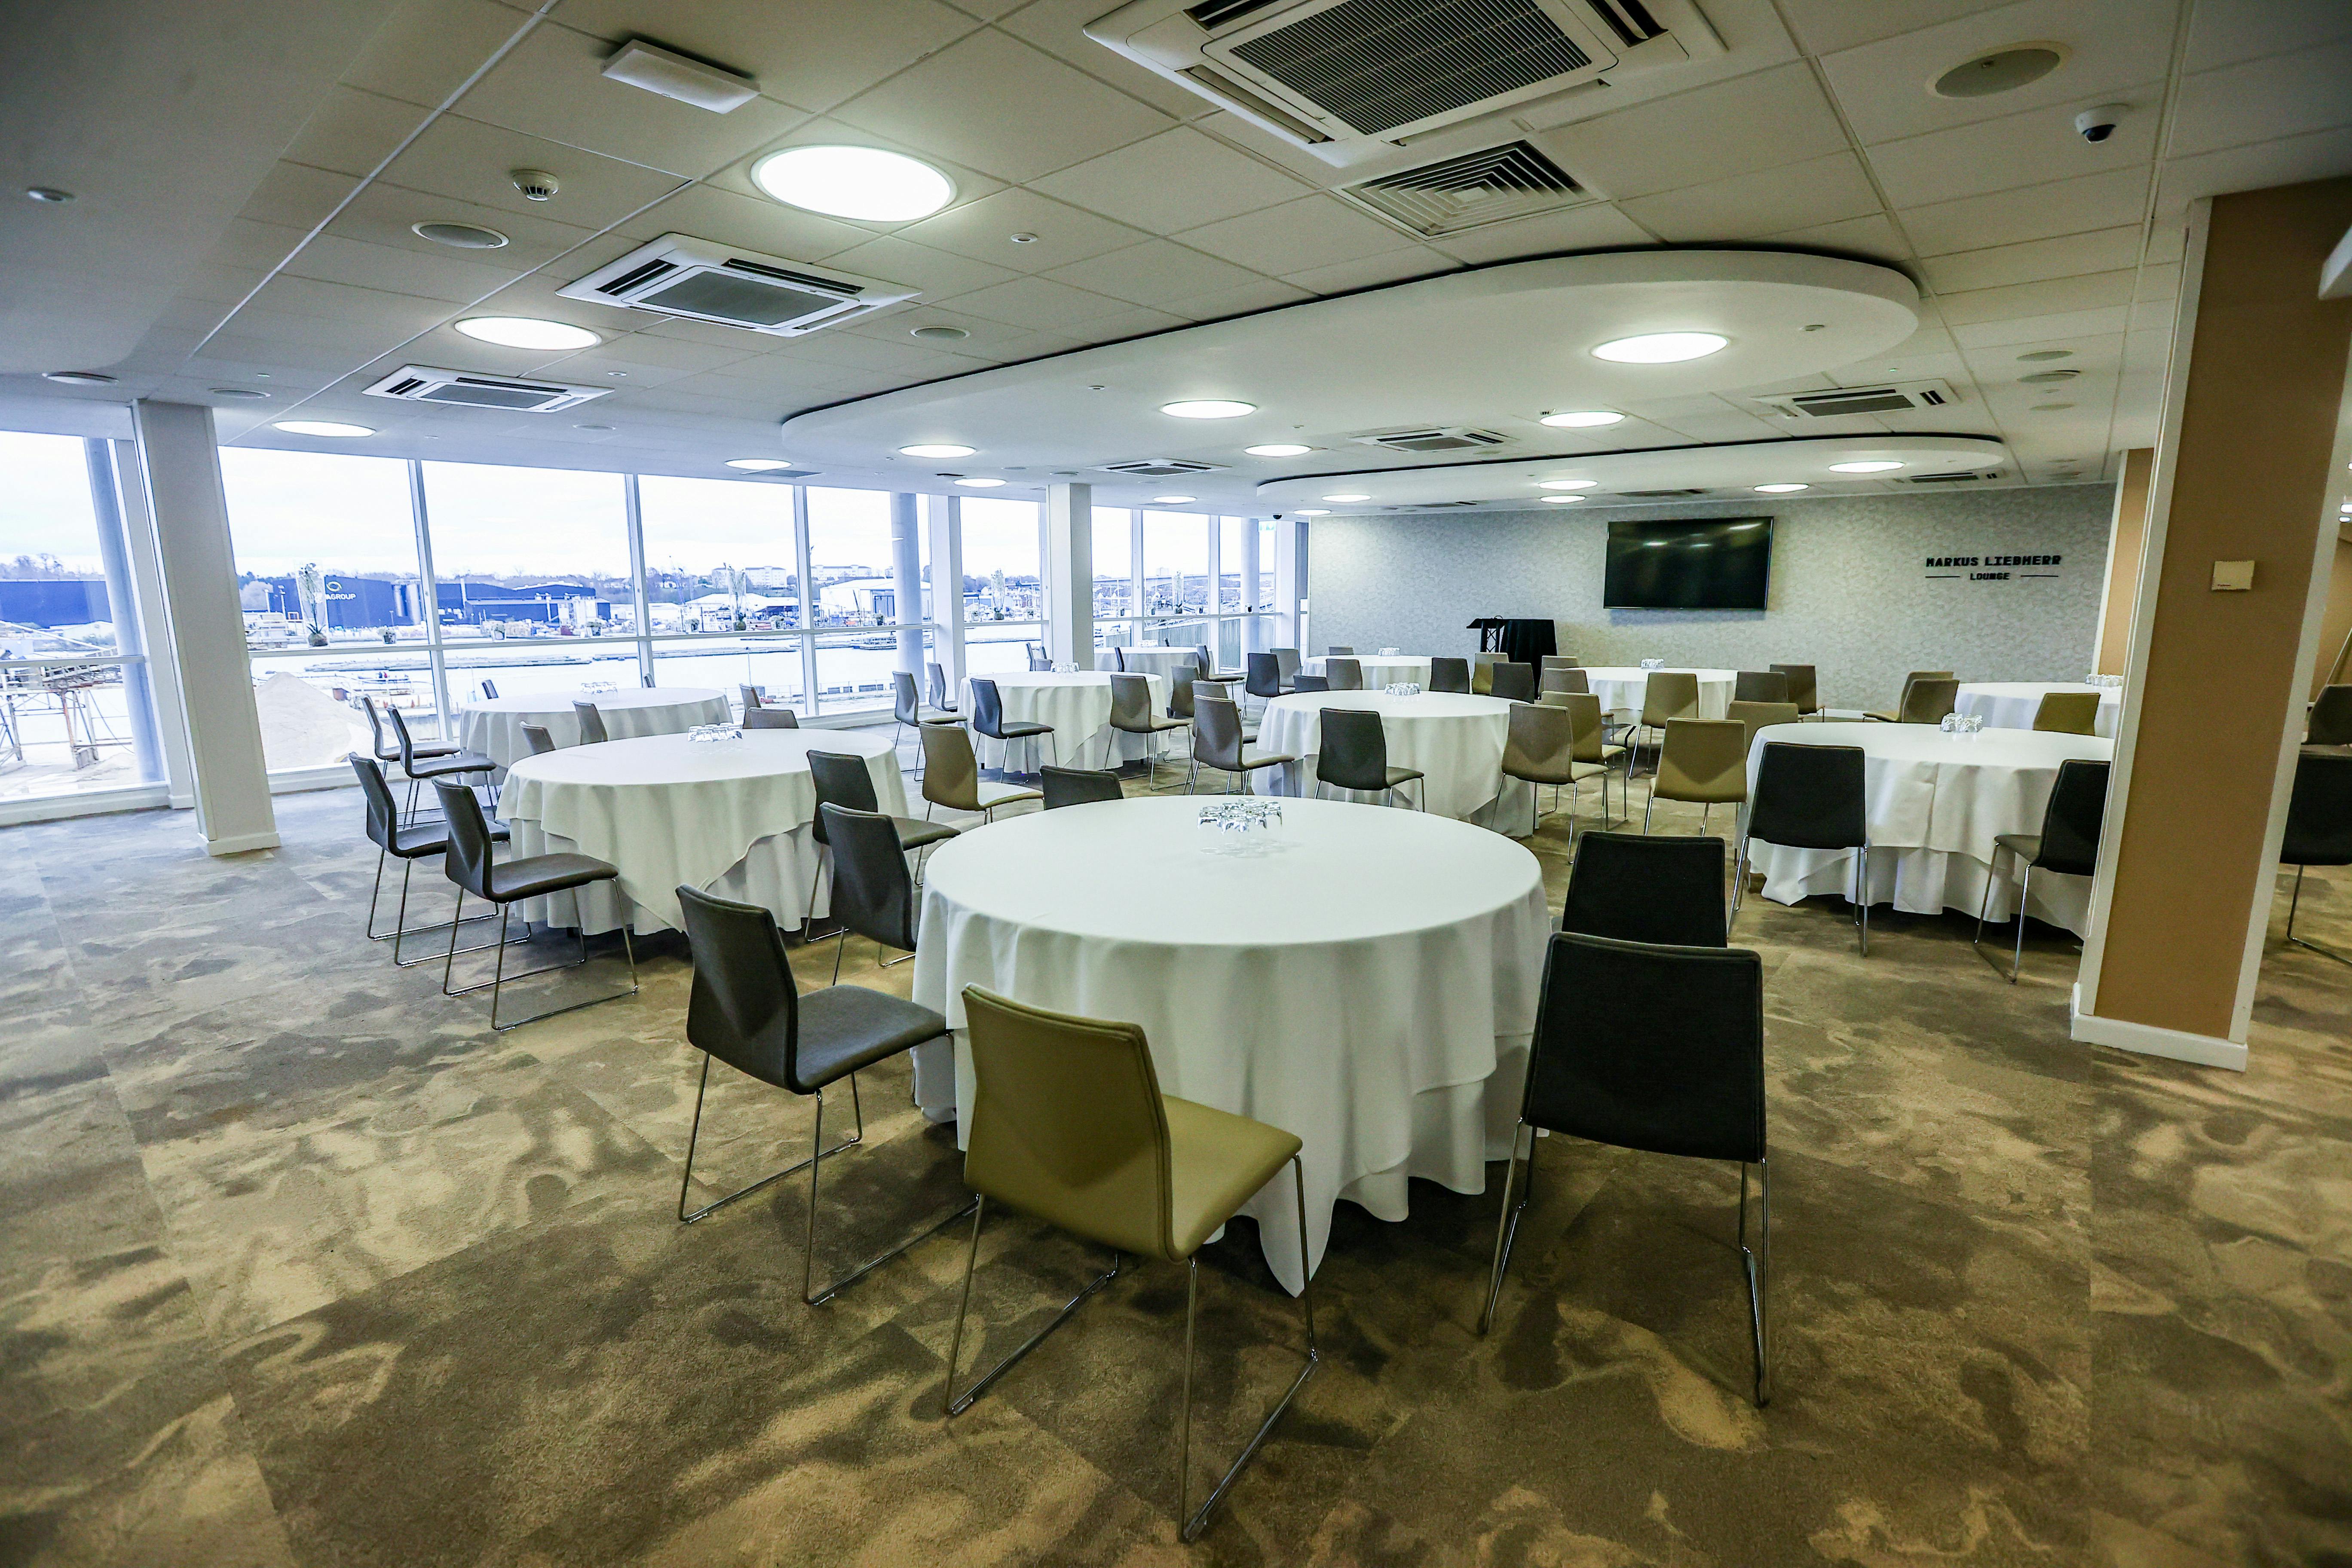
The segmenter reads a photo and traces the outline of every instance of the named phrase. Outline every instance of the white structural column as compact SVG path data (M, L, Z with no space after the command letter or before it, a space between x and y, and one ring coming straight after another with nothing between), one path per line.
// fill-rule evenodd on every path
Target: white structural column
M131 408L169 624L171 654L184 707L199 831L208 853L225 855L278 846L219 466L213 413L207 406L140 400Z
M966 669L963 570L960 498L926 494L922 503L931 565L929 618L936 626L935 658L943 669L950 701L956 701Z
M896 635L898 668L914 677L919 690L923 675L923 632L917 623L925 618L920 568L921 551L916 496L907 493L893 493L890 498L894 597L893 620L901 626Z
M1238 570L1241 580L1240 604L1246 610L1256 610L1259 603L1261 567L1260 551L1262 530L1260 519L1244 518L1240 531L1240 559ZM1244 620L1241 650L1244 666L1247 653L1265 651L1267 645L1260 617L1252 614Z
M153 531L135 440L110 439L106 484L119 508L121 533L132 590L129 602L133 609L139 649L143 654L155 735L161 752L161 782L165 783L167 803L173 809L188 809L194 805L194 770L187 745L185 719L176 671L170 658L171 638ZM119 639L123 632L119 611L116 623Z
M1092 516L1091 484L1058 483L1048 486L1045 509L1047 638L1052 658L1069 661L1077 669L1094 668L1095 639L1093 610Z
M1306 556L1305 521L1290 518L1277 520L1275 526L1275 563L1277 646L1297 647L1304 658L1308 632L1307 608Z

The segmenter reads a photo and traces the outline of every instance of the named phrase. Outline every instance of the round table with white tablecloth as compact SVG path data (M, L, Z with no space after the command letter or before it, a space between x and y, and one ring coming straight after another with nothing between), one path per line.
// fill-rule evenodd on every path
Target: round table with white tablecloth
M1396 798L1437 815L1525 835L1531 814L1530 784L1500 773L1512 704L1508 700L1457 693L1392 695L1375 690L1298 693L1268 700L1260 720L1258 739L1250 754L1287 754L1299 760L1282 768L1262 770L1253 776L1260 793L1298 795L1317 794L1315 765L1320 747L1321 714L1328 708L1370 710L1381 714L1390 765L1419 770L1425 778L1402 785ZM1384 795L1363 794L1351 798L1380 805Z
M1504 1158L1517 1111L1549 923L1540 866L1528 849L1494 834L1433 816L1333 802L1284 801L1278 826L1240 834L1198 824L1202 800L1165 796L1100 803L1004 819L940 847L927 867L912 997L945 1015L959 1037L916 1051L916 1097L935 1120L966 1111L973 1097L961 992L973 984L1043 1007L1141 1026L1164 1092L1263 1121L1303 1139L1309 1258L1320 1260L1335 1200L1345 1196L1389 1221L1406 1217L1410 1176L1469 1194L1483 1191L1486 1161ZM1301 1289L1292 1190L1279 1179L1241 1210L1257 1219L1267 1264L1290 1290Z
M637 688L593 692L576 689L512 694L469 703L459 713L459 736L464 748L488 755L505 768L531 752L521 732L524 723L541 725L559 748L577 746L581 739L574 701L595 705L611 740L682 733L698 725L728 723L732 716L725 695L713 689L687 688Z
M1067 767L1105 767L1113 754L1122 761L1142 759L1149 737L1114 732L1108 727L1112 707L1109 670L1074 671L1002 671L985 677L996 683L1004 720L1052 725L1055 737L1014 743L1013 762L1024 772L1034 771L1040 761ZM971 738L982 766L1004 768L1006 744L974 731ZM1171 684L1164 676L1147 675L1154 714L1165 713ZM1182 732L1171 731L1158 742L1161 750L1181 754ZM969 716L976 712L968 679L963 686L961 712Z
M1431 656L1387 655L1374 653L1338 657L1355 658L1360 666L1365 689L1378 691L1391 684L1428 685L1432 660ZM1303 673L1323 676L1328 674L1325 656L1302 660L1300 668Z
M2042 696L2051 693L2095 693L2100 700L2094 725L2098 737L2113 738L2122 702L2122 689L2066 682L1966 682L1958 686L1955 700L1956 712L1979 717L1986 727L2032 731Z
M1673 667L1655 672L1634 667L1590 667L1585 670L1591 692L1598 697L1603 712L1629 711L1638 716L1643 708L1647 678L1651 673L1682 673L1698 676L1698 718L1724 719L1737 682L1737 670Z
M810 906L821 857L809 831L816 804L806 756L814 749L865 757L881 811L906 814L904 785L888 731L764 730L740 732L739 739L703 742L682 735L642 737L523 757L510 770L499 802L517 857L569 850L609 861L619 869L618 880L524 903L517 909L534 922L602 933L625 923L637 933L681 925L675 889L681 884L770 909L782 925L792 926L824 910Z
M1767 742L1861 746L1865 754L1866 828L1871 841L1865 897L1909 913L1936 913L1948 909L1976 916L1986 889L1998 834L2039 833L2060 763L2069 760L2111 761L2114 742L2100 737L1990 729L1964 736L1927 725L1841 721L1763 727L1755 735L1748 761L1750 790ZM1813 894L1851 894L1851 852L1791 849L1758 841L1750 847L1751 864L1764 878L1764 896L1787 904ZM2043 872L2032 878L2031 915L2080 934L2086 929L2090 879ZM2014 914L2022 868L2004 852L1987 918L2005 921Z
M1199 649L1192 647L1179 647L1156 646L1127 647L1118 649L1116 656L1127 672L1139 673L1167 679L1179 668L1197 667ZM1105 648L1098 655L1098 662L1108 667L1114 656L1112 650Z

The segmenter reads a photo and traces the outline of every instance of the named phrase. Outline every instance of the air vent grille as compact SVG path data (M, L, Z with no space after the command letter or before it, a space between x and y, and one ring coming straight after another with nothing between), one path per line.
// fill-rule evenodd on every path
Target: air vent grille
M1164 458L1149 458L1103 465L1100 470L1141 478L1166 479L1218 471L1221 466L1194 460Z
M631 289L656 280L679 269L676 264L667 260L654 259L596 286L600 292L618 296Z
M1617 492L1621 496L1630 499L1673 499L1699 496L1708 493L1705 488L1696 489L1681 489L1627 490Z
M1277 125L1289 134L1308 144L1327 142L1332 140L1327 133L1225 74L1203 64L1186 68L1181 73L1214 97L1220 97Z
M1361 133L1374 135L1577 71L1591 64L1591 57L1533 0L1342 0L1339 4L1232 46L1232 55Z
M1509 437L1493 431L1458 427L1427 427L1412 430L1384 433L1351 437L1353 443L1379 447L1389 450L1408 453L1444 453L1485 449L1506 444Z
M1839 388L1758 395L1752 401L1784 417L1811 418L1894 413L1946 407L1958 401L1948 384L1936 380L1853 388Z
M1590 198L1575 180L1524 140L1363 183L1339 194L1419 237L1436 237L1579 205Z
M1274 5L1276 0L1207 0L1186 8L1185 14L1204 29L1212 31Z
M1943 473L1906 476L1906 482L1918 485L1979 482L1997 478L1995 474L1971 471L1956 471Z
M472 407L541 413L557 412L595 399L614 390L609 387L584 387L479 375L443 369L408 365L361 390L369 395Z

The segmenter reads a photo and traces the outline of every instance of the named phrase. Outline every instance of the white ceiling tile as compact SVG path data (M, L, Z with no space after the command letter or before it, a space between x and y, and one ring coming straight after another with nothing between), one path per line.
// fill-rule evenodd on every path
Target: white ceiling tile
M2168 150L2170 157L2179 158L2352 123L2352 37L2333 43L2185 78L2178 97Z
M1654 236L1608 204L1596 204L1512 222L1492 225L1429 241L1433 247L1464 262L1483 263L1578 250L1653 244Z
M1378 286L1457 269L1463 264L1452 257L1424 246L1412 246L1359 259L1284 275L1284 280L1318 295L1329 295Z
M459 100L466 117L686 177L701 177L781 137L809 118L805 111L759 96L725 115L712 112L604 78L600 68L612 51L604 40L559 26L542 23Z
M1139 244L1149 237L1144 232L1026 189L1011 187L913 224L898 232L905 239L1019 272L1045 272L1075 261ZM1013 242L1015 233L1034 237L1024 244Z
M2141 234L2137 224L2033 241L1945 255L1922 262L1921 270L1929 287L1945 295L2135 267L2139 258Z
M923 298L935 301L946 300L1018 277L1009 269L919 245L894 236L884 236L826 258L826 266L919 289Z
M1319 195L1185 231L1175 237L1185 244L1264 274L1278 275L1350 261L1396 249L1402 241L1396 230L1332 197Z
M964 295L956 301L958 310L993 320L1042 331L1086 333L1086 323L1131 309L1125 303L1045 279L1024 277Z
M1859 5L1853 0L1783 0L1783 8L1805 51L1813 55L1824 55L1925 28L2000 5L2003 0L1876 0Z
M2338 0L2199 0L2192 11L2189 41L2182 69L2192 74L2291 50L2310 48L2352 34L2352 9Z
M2144 164L1926 205L1900 207L1897 216L1921 256L1935 256L2139 222L2146 207L2152 170Z
M306 230L326 218L361 183L358 177L301 164L281 162L275 164L242 206L239 216L249 219Z
M342 82L371 92L427 107L438 107L525 24L528 17L492 0L405 0L396 5L343 75Z
M283 274L357 285L363 288L464 305L494 292L520 274L520 268L499 267L487 259L500 256L499 251L461 252L445 247L442 256L370 243L331 233L321 234L286 261Z
M2126 116L2108 142L2086 144L2073 128L2074 106L2065 104L1869 147L1865 153L1889 200L1898 210L2147 164L2154 154L2161 98L2161 84L2145 84L2117 100L2135 103L2139 110Z
M669 0L565 0L557 14L563 23L614 44L636 36L753 77L764 96L806 109L823 110L877 83L975 29L975 20L932 0L860 0L849 5L835 0L700 0L687 5Z
M992 29L974 33L836 110L837 118L971 165L1003 179L1021 184L1165 130L1171 119L1023 42Z
M234 219L226 226L221 239L203 258L203 264L236 268L270 268L298 248L306 237L306 230L240 218Z
M2128 268L1960 292L1938 294L1943 318L1955 329L1987 321L2101 309L2130 300L2134 274Z
M504 212L540 216L588 229L604 229L678 187L676 176L448 113L437 118L391 165L384 177L409 189L454 196ZM515 187L509 173L518 167L542 169L559 176L559 195L544 204L528 202Z
M2179 313L2179 300L2173 297L2137 298L2130 308L2127 330L2132 331L2168 331Z
M332 88L283 153L284 160L351 175L369 174L425 119L427 111L416 105L338 85Z
M1004 30L1055 56L1127 94L1180 120L1195 120L1216 110L1217 105L1118 55L1084 36L1083 26L1107 12L1106 0L1034 0L1003 18ZM966 7L983 11L992 7L985 5Z
M231 329L213 336L204 344L206 356L248 366L312 377L338 377L348 372L354 356L344 351L290 341L280 335L264 337L236 330L234 322Z
M834 384L842 368L830 363L820 363L770 351L731 363L704 374L703 379L712 382L737 380L781 392L823 390Z
M705 183L684 188L630 217L617 231L642 244L671 232L800 261L817 263L873 238L869 230L758 196L745 195Z
M1891 382L1941 379L1958 384L1966 383L1969 375L1968 364L1958 353L1949 353L1905 357L1889 357L1840 368L1830 378L1837 385L1849 387L1877 384Z
M1687 413L1654 422L1692 441L1720 442L1767 439L1788 434L1774 422L1726 406L1718 411Z
M1040 191L1154 233L1166 234L1275 205L1298 197L1306 189L1297 180L1194 129L1181 127L1065 169L1034 182Z
M2156 206L2159 223L2177 218L2192 198L2338 176L2352 172L2352 129L2334 129L2168 162L2159 176Z
M1908 266L1913 258L1913 248L1883 212L1857 217L1764 236L1771 243L1806 247L1862 257L1877 261Z
M1536 140L1581 182L1614 199L1653 194L1844 151L1849 141L1807 62L1798 61L1547 132Z
M1134 307L1110 316L1090 320L1083 323L1083 331L1089 341L1109 342L1192 326L1193 322L1188 318L1142 307Z
M2179 262L2185 255L2186 224L2160 215L2151 224L2143 259L2144 266Z
M2182 268L2179 263L2145 265L2139 269L2134 294L2135 300L2172 300L2178 297Z
M2125 331L2129 321L2129 307L2119 305L2113 307L1955 324L1950 331L1954 339L1966 348L2019 344L2083 336L2095 336Z
M1262 280L1247 269L1167 240L1153 240L1063 267L1048 275L1055 279L1136 304L1154 305Z
M1879 209L1878 200L1854 155L1850 152L1618 204L1627 216L1669 242L1685 243L1752 237L1864 216Z
M1168 303L1166 308L1199 321L1215 321L1298 302L1315 297L1301 289L1271 279Z
M505 213L453 198L411 191L379 180L363 188L325 230L326 235L413 252L436 259L454 258L485 264L514 275L540 267L593 237L593 231L533 216ZM467 250L443 245L414 233L414 225L428 222L455 222L487 227L508 237L509 244L492 250Z

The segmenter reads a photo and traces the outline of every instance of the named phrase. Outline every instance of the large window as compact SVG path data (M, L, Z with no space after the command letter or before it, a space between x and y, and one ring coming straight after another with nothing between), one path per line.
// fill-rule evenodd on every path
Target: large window
M967 669L976 674L1026 668L1028 644L1044 642L1044 595L1042 509L1034 502L974 498L960 501Z
M921 621L921 605L898 605L891 523L891 497L881 492L812 488L806 491L810 560L816 610L814 625L822 628L872 628L849 634L821 637L815 640L815 706L820 712L874 708L890 701L890 672L898 667L899 637L880 627Z
M791 489L779 484L646 476L639 480L646 594L656 684L715 689L732 696L741 685L758 686L770 704L808 709L800 636L803 604Z

